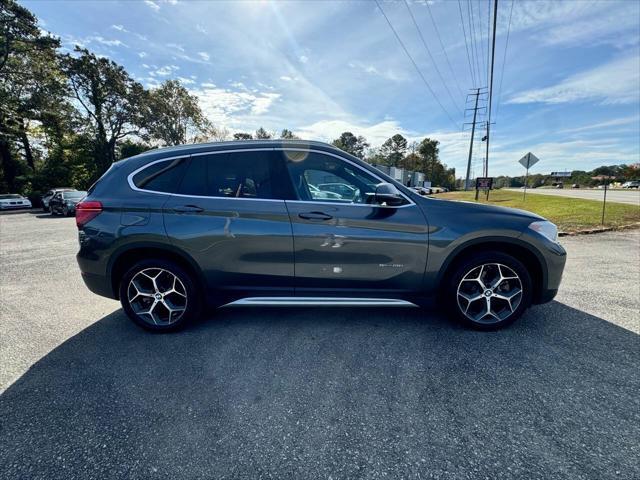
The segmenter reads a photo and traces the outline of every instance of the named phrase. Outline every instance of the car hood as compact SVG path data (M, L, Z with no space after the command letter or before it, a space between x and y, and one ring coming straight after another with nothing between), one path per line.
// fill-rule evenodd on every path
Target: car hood
M545 218L532 212L520 209L486 204L468 201L454 200L448 200L432 197L422 198L426 202L426 207L434 204L431 202L437 202L436 204L446 205L447 207L454 208L463 208L466 213L479 214L501 215L522 218L520 219L533 221L540 220L546 220Z

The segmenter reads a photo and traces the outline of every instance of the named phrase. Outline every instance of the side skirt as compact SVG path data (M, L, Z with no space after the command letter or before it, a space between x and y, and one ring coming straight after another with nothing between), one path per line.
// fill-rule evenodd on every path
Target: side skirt
M222 307L250 306L347 306L368 306L417 307L414 303L405 300L395 299L371 298L349 298L327 297L247 297L226 304Z

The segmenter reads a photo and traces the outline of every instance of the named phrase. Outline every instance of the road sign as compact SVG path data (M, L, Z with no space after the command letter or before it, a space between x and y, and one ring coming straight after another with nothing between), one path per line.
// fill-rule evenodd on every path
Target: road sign
M521 158L519 162L526 170L524 185L523 202L526 197L526 193L528 176L528 171L530 167L536 164L539 160L535 155L529 152Z
M535 155L530 152L529 152L520 159L519 162L524 168L528 169L538 162L539 160Z
M559 178L569 178L572 176L572 172L566 171L562 172L551 172L550 176L552 177Z
M492 189L493 178L491 177L480 177L476 178L476 189L481 189L483 190Z

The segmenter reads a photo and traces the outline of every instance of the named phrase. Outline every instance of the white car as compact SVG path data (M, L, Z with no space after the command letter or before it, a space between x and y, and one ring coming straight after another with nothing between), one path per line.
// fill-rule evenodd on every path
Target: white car
M622 188L627 189L635 188L636 189L640 189L640 181L627 181L629 182L625 182L622 186Z
M342 196L336 193L329 191L324 191L313 185L308 184L309 190L313 199L321 199L338 200L342 199Z
M16 194L2 194L0 197L0 210L5 210L25 208L31 208L32 206L31 202L26 198L20 195Z

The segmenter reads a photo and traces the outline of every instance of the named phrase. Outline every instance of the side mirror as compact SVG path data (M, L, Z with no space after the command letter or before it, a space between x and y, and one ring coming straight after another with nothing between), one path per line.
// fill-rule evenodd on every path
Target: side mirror
M376 186L375 195L375 204L385 204L388 206L398 206L404 203L404 198L399 191L393 184L387 183L381 183Z

